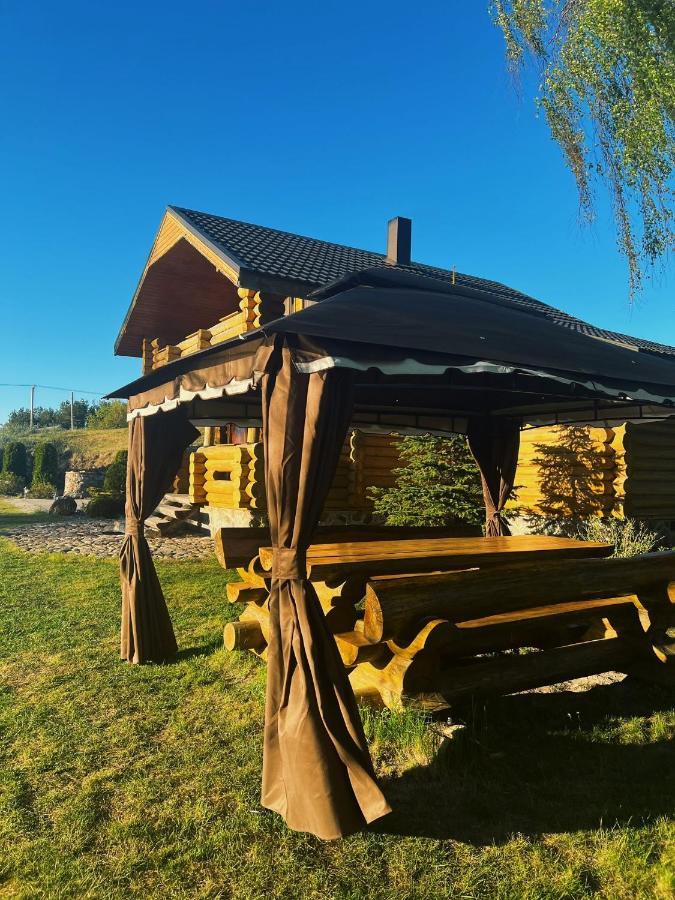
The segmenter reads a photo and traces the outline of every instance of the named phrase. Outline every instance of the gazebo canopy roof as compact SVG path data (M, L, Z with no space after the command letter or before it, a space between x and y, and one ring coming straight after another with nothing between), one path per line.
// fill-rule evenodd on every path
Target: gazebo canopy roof
M675 403L675 349L605 331L575 320L573 327L563 314L546 306L528 306L488 290L379 266L343 278L313 294L314 305L233 340L173 362L109 395L129 398L131 414L146 414L184 402L211 401L237 395L236 404L255 406L255 384L280 339L290 343L297 368L310 372L337 366L358 369L355 420L390 427L398 415L400 425L438 430L461 430L456 419L486 413L518 418L524 423L637 418L671 414ZM218 415L229 415L221 402Z

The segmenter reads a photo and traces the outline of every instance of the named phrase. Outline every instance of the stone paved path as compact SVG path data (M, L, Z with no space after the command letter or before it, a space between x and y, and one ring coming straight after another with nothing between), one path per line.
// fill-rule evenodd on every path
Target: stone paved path
M95 556L101 558L117 558L123 535L123 523L113 520L89 519L81 514L68 518L61 518L45 523L19 525L1 530L0 536L8 538L19 547L29 552L56 552ZM155 559L207 559L214 556L214 545L210 536L197 534L174 537L160 537L148 534L148 543Z

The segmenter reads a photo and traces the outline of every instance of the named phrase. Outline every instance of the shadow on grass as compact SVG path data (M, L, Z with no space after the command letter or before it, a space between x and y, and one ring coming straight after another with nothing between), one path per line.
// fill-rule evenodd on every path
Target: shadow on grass
M170 662L177 662L194 658L212 655L216 651L222 648L223 644L222 635L203 645L179 649L175 656Z
M476 845L505 842L517 833L534 838L548 832L569 832L617 825L636 825L674 814L675 806L674 749L659 713L674 708L674 692L628 679L624 682L596 688L586 693L530 694L505 697L481 708L463 711L469 727L461 739L442 749L430 765L416 767L385 784L385 792L394 812L371 827L374 831L387 834L457 840Z

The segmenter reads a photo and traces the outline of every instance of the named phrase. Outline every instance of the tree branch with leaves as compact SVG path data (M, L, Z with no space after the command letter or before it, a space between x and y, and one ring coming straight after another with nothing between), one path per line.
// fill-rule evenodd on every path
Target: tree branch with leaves
M675 2L671 0L492 0L493 17L505 36L508 61L515 70L531 58L541 71L538 98L554 140L559 144L578 187L582 219L593 221L597 186L604 183L611 197L619 248L628 263L630 297L641 291L646 272L665 261L674 244L673 181L675 167Z

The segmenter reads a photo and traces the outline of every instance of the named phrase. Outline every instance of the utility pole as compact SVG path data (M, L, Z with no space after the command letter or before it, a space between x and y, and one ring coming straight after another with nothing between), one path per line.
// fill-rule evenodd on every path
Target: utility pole
M74 428L74 393L75 392L71 391L70 398L70 427L72 431Z
M30 431L32 431L34 426L34 410L35 388L37 386L33 385L31 386L30 403Z

